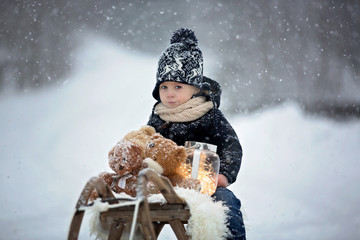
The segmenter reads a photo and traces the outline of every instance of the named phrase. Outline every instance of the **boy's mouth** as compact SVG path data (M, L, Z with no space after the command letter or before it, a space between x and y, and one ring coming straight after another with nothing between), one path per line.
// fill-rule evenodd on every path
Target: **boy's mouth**
M171 101L166 103L170 106L176 106L177 104L177 102L173 102Z

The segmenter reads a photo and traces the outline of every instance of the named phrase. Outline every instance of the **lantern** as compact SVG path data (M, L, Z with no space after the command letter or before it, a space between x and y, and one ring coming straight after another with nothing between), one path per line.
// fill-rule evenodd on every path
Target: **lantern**
M206 194L211 196L216 190L218 178L220 163L219 157L216 153L217 146L211 144L199 142L191 141L185 142L185 146L187 154L187 158L185 162L180 166L180 171L185 178L189 178L198 179L201 183L201 193Z

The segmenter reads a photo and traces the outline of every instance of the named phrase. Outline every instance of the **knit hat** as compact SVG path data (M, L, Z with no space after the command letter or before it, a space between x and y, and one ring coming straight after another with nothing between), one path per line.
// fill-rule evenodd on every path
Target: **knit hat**
M156 100L160 101L159 90L160 84L167 81L175 81L177 82L191 85L201 89L203 76L203 60L202 53L198 45L198 41L193 30L181 28L174 32L171 38L169 47L161 54L158 64L158 68L156 76L156 84L152 94Z

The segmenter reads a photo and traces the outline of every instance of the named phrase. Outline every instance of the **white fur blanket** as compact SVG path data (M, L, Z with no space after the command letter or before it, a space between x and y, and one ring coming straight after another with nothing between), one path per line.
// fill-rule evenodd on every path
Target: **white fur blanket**
M215 240L224 239L230 235L230 233L226 226L227 216L226 214L228 210L227 206L223 206L221 202L214 202L210 196L202 194L193 190L175 187L175 191L181 198L185 199L190 209L191 216L186 227L187 234L189 235L192 240ZM99 215L101 211L105 211L109 208L117 206L113 206L106 203L101 203L100 201L96 201L94 205L90 209L91 218L90 219L90 227L91 235L95 236L96 239L107 239L108 231L102 228L99 222ZM148 197L148 202L156 202L165 203L165 200L161 194L154 194ZM136 234L134 239L142 239L140 234ZM126 237L121 239L130 239L128 234ZM124 195L120 196L124 198Z

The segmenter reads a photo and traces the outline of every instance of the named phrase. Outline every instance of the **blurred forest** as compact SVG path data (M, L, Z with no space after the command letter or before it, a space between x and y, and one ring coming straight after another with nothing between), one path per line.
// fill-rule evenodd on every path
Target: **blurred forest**
M111 38L124 48L136 52L141 52L158 57L169 44L169 40L173 31L180 27L192 28L195 32L204 55L206 75L220 82L223 86L226 111L233 113L245 113L290 101L296 102L307 112L329 116L336 118L360 117L360 1L355 0L303 1L271 0L228 0L224 1L202 0L172 1L148 0L139 1L121 0L89 0L85 1L75 0L1 0L0 7L0 94L10 89L20 91L30 91L61 83L72 70L74 62L74 53L84 40L84 36L99 36ZM155 81L155 76L149 76L149 80Z

